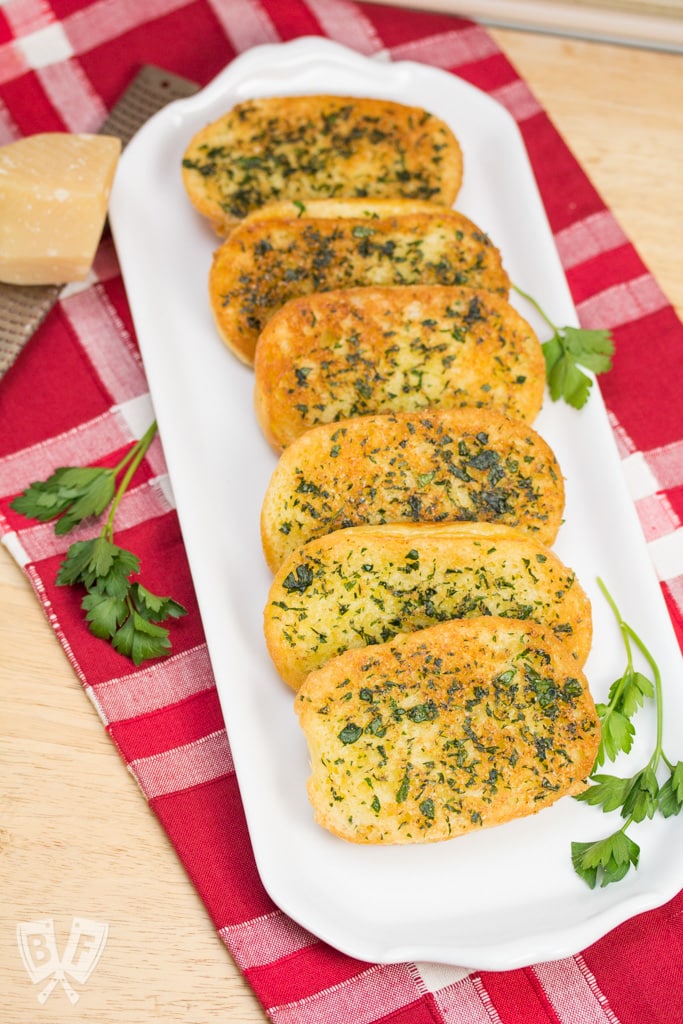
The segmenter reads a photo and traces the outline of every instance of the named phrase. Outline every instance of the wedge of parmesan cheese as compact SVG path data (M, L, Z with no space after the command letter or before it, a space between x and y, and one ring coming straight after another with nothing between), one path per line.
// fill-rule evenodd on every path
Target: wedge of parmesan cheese
M85 279L90 270L106 219L109 197L121 148L121 141L113 136L60 133L35 134L0 148L0 281L23 285L58 284Z

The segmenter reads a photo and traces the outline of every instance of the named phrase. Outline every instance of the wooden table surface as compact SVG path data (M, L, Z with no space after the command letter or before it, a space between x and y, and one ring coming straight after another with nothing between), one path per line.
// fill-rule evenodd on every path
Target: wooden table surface
M38 1021L107 1024L249 1022L267 1019L223 947L169 842L119 758L76 679L23 574L4 549L0 553L0 901L0 1019L6 1024L34 1024ZM683 315L683 260L680 243L683 220L683 56L509 31L491 32L530 85L675 306ZM17 949L16 923L45 917L54 920L59 949L63 949L74 915L109 922L109 936L103 956L73 1007L60 990L41 1008Z

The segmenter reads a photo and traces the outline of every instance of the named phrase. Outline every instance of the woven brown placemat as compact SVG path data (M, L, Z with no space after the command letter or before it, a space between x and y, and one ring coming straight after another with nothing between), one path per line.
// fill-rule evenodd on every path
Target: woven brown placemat
M197 84L152 65L144 65L100 128L100 133L118 136L124 147L141 126L153 115L173 100L187 97L198 90ZM0 378L7 371L58 299L61 289L60 285L20 286L0 282Z

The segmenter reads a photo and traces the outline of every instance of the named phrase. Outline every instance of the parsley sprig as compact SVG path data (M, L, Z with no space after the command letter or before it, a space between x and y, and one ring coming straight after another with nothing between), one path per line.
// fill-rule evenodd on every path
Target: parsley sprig
M611 684L607 703L597 703L596 708L601 722L602 736L589 787L575 798L601 808L605 813L619 810L624 821L620 828L605 838L591 842L572 842L571 847L572 863L576 872L593 889L598 883L602 887L622 879L632 867L637 868L641 849L626 833L630 826L652 818L658 813L666 817L677 815L683 807L683 760L675 764L666 757L663 747L663 698L661 674L655 659L636 632L624 621L618 607L600 578L598 583L616 618L625 647L626 667L622 675ZM656 733L653 751L647 762L630 777L595 772L606 760L614 761L620 753L630 753L636 728L631 720L648 699L654 699L656 710ZM652 678L637 670L634 663L634 647L641 655L652 673ZM668 773L663 785L658 781L662 771Z
M167 655L171 648L169 630L160 623L186 614L186 609L172 598L155 595L132 577L140 573L140 562L136 555L114 542L114 523L116 512L157 431L157 425L154 421L144 435L128 451L115 467L60 467L46 480L32 483L10 506L24 516L44 522L55 520L55 534L63 535L85 520L98 517L109 507L109 512L100 533L93 539L72 543L59 569L56 581L58 585L83 587L86 592L82 605L90 631L98 638L108 640L117 651L139 665L145 660Z
M588 400L593 381L580 367L587 369L598 375L611 369L614 350L614 342L610 331L578 328L570 326L560 327L554 324L536 300L514 284L513 289L533 306L553 332L551 339L541 343L546 367L546 377L552 401L563 399L574 408L581 409Z

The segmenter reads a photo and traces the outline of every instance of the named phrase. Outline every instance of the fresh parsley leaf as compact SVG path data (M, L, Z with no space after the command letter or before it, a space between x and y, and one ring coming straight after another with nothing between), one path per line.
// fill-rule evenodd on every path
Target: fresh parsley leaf
M593 890L599 882L601 887L621 880L628 872L631 866L638 868L640 851L639 846L627 836L623 830L619 830L604 839L593 842L572 842L571 847L571 857L574 870Z
M642 821L646 818L651 819L657 810L657 800L659 792L659 785L653 768L648 763L646 767L632 777L630 785L622 806L621 815L625 818L630 818L637 823Z
M83 585L87 592L82 603L91 632L97 637L110 640L116 650L130 658L138 666L144 659L164 656L170 648L169 631L158 624L170 618L178 618L186 613L186 609L170 597L159 597L130 577L141 569L137 556L100 535L93 540L72 544L56 578L59 585Z
M549 342L543 343L542 349L546 365L546 375L550 396L553 401L564 399L572 406L578 409L582 408L587 402L592 384L592 380L565 356L560 337L556 336Z
M634 726L626 716L608 705L596 705L596 709L601 720L601 740L596 761L597 766L602 765L607 758L612 762L621 751L627 753L631 750L635 730Z
M654 688L651 681L641 672L635 670L629 645L627 652L627 665L623 675L614 681L609 688L607 703L597 703L596 710L600 719L601 732L600 745L595 763L597 768L607 760L612 762L619 754L630 754L636 730L631 720L639 708L643 707L645 700L654 696Z
M134 444L115 468L61 467L46 480L33 483L13 501L12 507L21 514L44 522L56 519L55 532L62 535L86 518L99 516L109 507L108 517L98 536L93 539L72 543L58 571L56 581L59 586L82 586L86 592L81 604L90 630L94 636L110 641L114 648L138 665L147 659L167 655L171 648L169 632L161 623L186 614L186 609L172 598L157 596L131 577L141 571L138 556L114 543L114 520L117 508L156 433L157 427L154 422L140 440Z
M111 639L129 615L129 608L125 599L115 598L99 592L90 592L83 598L82 607L87 613L86 618L91 632L96 636L103 639Z
M594 806L602 806L603 811L610 812L622 806L630 788L632 780L628 778L624 779L612 775L596 774L591 776L592 785L577 795L576 799Z
M169 597L158 597L137 582L131 586L131 599L138 614L148 621L157 623L162 622L169 618L177 618L187 613L184 607Z
M89 590L95 588L110 596L124 597L128 590L128 577L133 573L139 572L140 564L135 555L110 541L105 537L100 535L92 540L77 542L71 545L59 569L56 581L58 585L72 585L81 584Z
M595 766L601 766L606 759L614 761L619 753L630 753L635 732L631 719L639 708L643 706L646 699L651 699L654 695L653 683L648 677L634 668L629 650L625 670L622 676L615 680L610 687L607 704L597 703L596 708L601 721L601 740Z
M514 284L515 291L532 304L552 331L551 338L542 343L549 392L553 402L562 399L574 408L581 409L589 398L593 380L580 368L582 367L596 374L604 373L611 369L615 347L611 332L607 330L593 330L569 326L560 328L551 321L537 301Z
M654 687L650 679L642 673L629 666L621 680L617 680L613 685L615 701L627 717L631 717L638 709L644 705L645 699L654 697ZM619 686L619 693L616 692Z
M572 863L577 874L592 888L618 881L634 866L638 866L639 848L625 833L628 828L660 813L666 818L679 813L683 808L683 761L673 764L665 755L662 743L663 731L663 691L661 675L658 664L638 634L624 620L617 606L601 579L598 583L616 618L625 649L627 665L624 673L611 684L607 703L596 705L602 728L602 739L588 787L575 798L592 806L600 806L604 812L618 811L625 821L620 830L605 839L589 843L571 843ZM656 734L652 753L647 763L627 779L609 774L598 774L595 770L608 758L613 761L619 754L631 751L635 730L632 718L648 699L654 699L656 706ZM642 656L652 674L652 678L636 669L634 663L634 646ZM669 769L669 776L661 787L656 773L664 766Z
M143 660L162 656L170 650L169 630L159 625L170 617L177 618L187 613L181 604L168 597L158 598L139 583L128 581L124 598L119 598L108 595L101 586L101 581L97 581L93 590L89 591L84 598L82 604L91 631L94 635L111 641L116 650L130 658L138 665Z
M668 817L676 815L680 812L683 807L683 762L679 762L671 768L671 773L669 777L662 786L659 793L659 809L664 817Z
M611 333L607 330L596 330L566 326L562 332L562 339L565 352L577 363L597 374L608 372L611 368L614 345Z
M593 383L591 378L579 368L582 366L597 373L605 372L611 368L611 357L614 351L614 346L610 332L587 330L568 327L561 329L556 328L552 338L541 345L546 365L546 374L551 398L555 401L562 399L575 408L580 409L586 404Z
M113 637L112 642L115 649L120 653L130 658L136 665L140 665L144 660L152 659L166 655L170 649L169 631L163 627L150 622L134 611L126 620Z
M85 467L60 467L46 480L33 483L10 504L12 508L23 515L43 522L58 519L55 529L56 534L64 534L86 518L99 516L111 502L115 493L116 470L107 468Z

